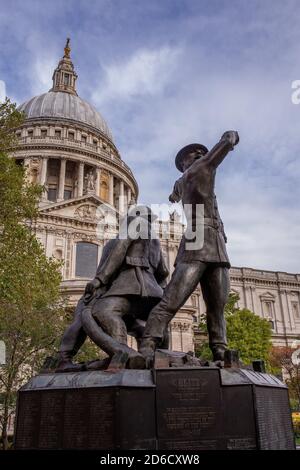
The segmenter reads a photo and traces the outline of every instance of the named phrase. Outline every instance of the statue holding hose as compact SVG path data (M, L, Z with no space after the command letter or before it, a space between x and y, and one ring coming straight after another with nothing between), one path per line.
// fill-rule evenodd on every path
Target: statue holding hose
M130 211L123 222L128 230L130 223L134 223L134 227L144 226L139 235L132 236L127 229L127 236L120 236L107 242L103 249L103 253L94 279L87 284L84 295L79 301L75 311L74 319L63 335L59 353L59 361L57 372L82 370L83 366L79 364L74 364L72 360L88 336L104 351L108 354L109 358L114 358L121 354L125 357L127 368L145 368L145 361L142 355L127 345L127 334L134 336L139 344L144 332L144 328L149 313L162 297L168 272L162 253L159 240L153 237L152 223L156 217L147 206L134 206ZM168 334L166 329L161 346L168 349Z

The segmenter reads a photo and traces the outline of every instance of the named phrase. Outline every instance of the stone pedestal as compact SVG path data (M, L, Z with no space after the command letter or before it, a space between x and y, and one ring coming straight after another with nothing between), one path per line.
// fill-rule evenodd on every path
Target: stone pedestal
M273 376L263 373L240 369L220 369L213 367L158 368L152 372L145 370L122 370L115 373L102 371L38 375L19 390L15 445L17 449L150 449L179 450L247 449L295 449L288 397L286 386Z

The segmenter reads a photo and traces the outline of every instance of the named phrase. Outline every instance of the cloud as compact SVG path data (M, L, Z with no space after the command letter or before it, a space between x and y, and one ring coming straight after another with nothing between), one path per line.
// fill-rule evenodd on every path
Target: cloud
M139 184L141 201L149 203L166 203L174 182L180 176L174 165L174 156L181 146L197 140L211 147L225 130L236 127L240 133L240 145L226 159L217 171L216 190L229 241L228 248L233 264L285 271L299 271L300 230L299 226L300 174L299 152L300 148L300 107L291 103L291 83L299 78L300 13L297 0L282 2L252 0L251 8L246 0L219 1L159 0L143 3L132 0L96 1L87 7L85 1L55 0L40 2L31 0L6 2L2 0L0 23L0 41L2 48L0 60L0 76L6 83L9 94L17 97L19 102L49 90L53 71L62 54L66 34L71 37L72 57L78 76L78 91L81 97L96 105L107 121L123 159L132 169Z
M4 81L2 80L0 80L0 102L1 102L5 101L6 95L6 86Z
M28 77L28 81L30 84L30 91L33 96L41 94L47 92L52 86L52 76L55 68L56 68L58 61L58 57L35 57L35 60L33 61L32 68L30 73L30 77Z
M247 266L260 269L277 270L299 272L300 230L299 205L282 204L282 192L280 187L270 191L266 190L259 179L252 176L245 180L243 174L239 173L224 178L217 192L220 197L221 205L220 209L225 225L225 230L228 237L228 249L232 265Z
M103 67L105 79L98 89L94 92L92 97L94 102L101 104L106 101L115 100L127 100L133 97L142 97L144 95L154 95L163 91L169 80L181 51L180 48L174 48L165 46L155 50L139 49L133 55L126 60L120 63L112 63Z

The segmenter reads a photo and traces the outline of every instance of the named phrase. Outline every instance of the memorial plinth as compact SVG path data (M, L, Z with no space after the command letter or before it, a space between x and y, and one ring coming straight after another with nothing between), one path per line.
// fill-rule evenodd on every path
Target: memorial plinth
M150 449L181 450L246 449L295 449L287 387L275 377L264 373L241 369L220 369L216 367L186 367L150 370L123 370L116 372L99 371L40 375L33 378L19 391L15 442L16 449Z

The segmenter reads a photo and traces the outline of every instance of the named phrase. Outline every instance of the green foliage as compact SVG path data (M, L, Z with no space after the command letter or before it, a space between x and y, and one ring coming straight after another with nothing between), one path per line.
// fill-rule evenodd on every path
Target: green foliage
M23 114L17 111L16 106L7 99L4 103L0 103L0 203L0 227L5 231L9 226L13 226L18 222L23 222L26 220L32 220L36 217L38 209L38 201L43 189L40 185L31 185L27 184L25 174L25 168L16 164L16 161L8 155L7 149L12 148L17 146L17 141L13 131L16 127L21 125L24 118Z
M234 314L235 312L239 311L238 307L237 307L239 299L239 295L236 293L230 293L229 296L227 303L224 310L225 318L230 315Z
M64 303L60 294L61 272L61 264L56 260L47 258L43 247L34 234L34 220L38 211L38 199L41 192L41 186L27 184L24 169L17 165L13 159L4 152L5 146L15 144L11 132L14 126L21 123L22 117L11 103L7 101L0 106L0 270L0 338L6 344L6 365L0 368L0 388L2 399L0 422L2 429L2 441L4 449L8 446L7 431L8 416L14 404L16 391L30 376L38 371L46 355L53 353L56 341L61 335L65 324L64 313Z
M16 144L16 139L13 130L17 127L21 125L24 119L24 115L16 109L16 105L12 103L7 97L4 102L0 103L0 152L5 152Z
M268 321L259 317L247 309L240 309L236 306L239 299L238 294L230 294L228 302L225 308L225 316L227 327L227 331L228 347L239 351L240 358L245 364L249 364L256 359L261 359L268 361L271 345L271 328ZM201 332L205 338L201 345L197 351L197 355L207 359L211 360L212 356L207 341L207 329L205 315L201 319L199 327Z
M91 341L88 337L85 342L76 356L76 361L79 362L87 362L93 360L100 359L98 360L103 359L108 355L102 351L97 345Z
M300 411L299 408L299 400L298 402L297 398L290 398L290 403L291 411L294 412L298 412Z
M284 378L289 390L289 394L291 402L296 409L296 411L300 411L300 365L294 364L292 360L292 356L294 349L290 347L286 346L274 346L271 351L270 358L270 364L271 370L279 370Z
M16 164L15 160L10 157L5 153L0 151L0 199L1 203L0 208L0 226L5 229L12 225L13 226L18 222L22 222L28 220L33 220L37 215L37 204L42 192L42 187L38 185L27 185L25 179L25 169L21 166Z
M236 311L232 314L226 317L228 336L228 344L230 349L234 349L239 351L241 360L246 364L251 364L253 360L260 359L268 361L269 354L271 346L271 328L268 321L259 317L252 312L246 309Z

